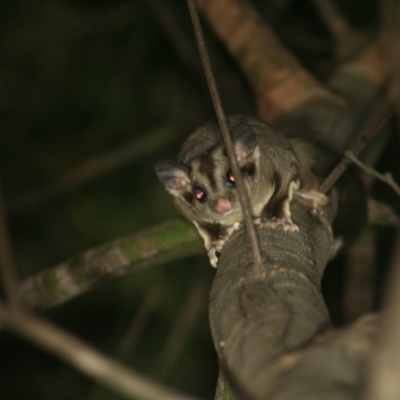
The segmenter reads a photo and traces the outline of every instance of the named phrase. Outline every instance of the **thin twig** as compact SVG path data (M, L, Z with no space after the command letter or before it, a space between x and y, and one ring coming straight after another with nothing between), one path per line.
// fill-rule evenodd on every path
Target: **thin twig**
M348 254L348 264L345 270L345 282L343 299L344 319L347 322L352 322L357 318L373 309L373 301L376 294L374 290L375 284L375 266L376 261L375 230L370 224L363 231L361 236L356 243L350 250Z
M170 141L173 136L169 129L163 129L147 132L141 137L130 142L125 143L118 148L92 158L88 159L74 167L63 175L50 187L27 194L11 203L7 210L11 213L25 212L47 204L62 195L76 189L82 185L135 161L164 146Z
M313 0L314 5L332 36L335 42L335 53L337 61L349 58L366 45L369 38L368 35L366 35L359 33L353 29L343 14L337 6L335 1L329 0Z
M1 184L0 182L0 266L5 292L10 303L14 304L17 300L17 295L19 283L16 264L12 249L11 242L8 230L6 218L5 208Z
M331 1L327 0L313 0L313 3L319 12L320 15L333 36L338 42L344 34L349 34L351 29L347 21L338 9L335 3Z
M383 114L378 118L370 129L366 130L359 138L349 151L355 156L359 155L366 145L381 129L389 120L396 110L396 104L397 98L388 105ZM323 182L320 187L320 192L326 193L336 182L348 167L352 161L348 156L344 156L342 159Z
M186 31L184 30L177 13L174 7L177 3L165 1L166 0L148 0L147 3L157 19L161 27L168 37L168 39L183 63L189 71L197 73L199 76L202 72L202 68L198 61L198 55L195 48Z
M123 355L129 351L131 352L133 347L141 333L142 333L154 311L159 304L161 296L162 288L160 282L156 282L149 291L147 295L144 300L139 307L133 319L126 332L120 341L117 348L117 354Z
M365 393L365 400L398 400L400 393L400 382L399 378L400 366L400 320L399 316L400 294L400 233L398 230L396 241L393 247L394 251L392 257L390 274L387 280L388 284L386 291L381 319L382 320L379 332L379 341L374 352L373 358L369 364L370 373L366 380L367 386Z
M250 1L246 0L196 0L198 6L216 34L241 68L254 93L259 117L267 123L274 123L306 103L322 99L334 102L339 105L344 103L338 96L334 97L330 91L318 82L316 78L304 68L294 56L287 50L268 24L264 22L262 17Z
M400 198L400 188L399 186L393 178L392 174L389 172L382 174L378 172L372 168L368 166L363 163L358 159L355 156L351 151L346 151L345 153L348 158L362 169L367 173L384 182L388 184L396 193Z
M187 344L188 338L193 328L205 299L206 289L205 281L197 276L193 279L193 283L183 304L179 312L175 322L171 330L168 338L156 362L155 376L164 379L168 376L181 355L183 350Z
M399 95L400 91L400 48L399 44L400 38L400 27L399 23L400 13L400 3L395 0L381 0L380 3L381 7L380 8L383 41L385 51L384 55L389 64L389 69L391 72L391 83L393 92ZM397 112L396 117L398 126L400 126L400 97L397 98Z
M102 354L82 341L41 318L32 315L20 309L7 307L0 301L0 322L9 330L39 346L103 385L112 389L129 399L168 400L189 400L194 398L171 390L136 373Z
M262 258L257 234L255 228L250 210L251 210L249 197L236 159L232 141L227 123L226 118L220 98L211 65L197 10L193 0L187 0L187 2L193 25L200 53L208 84L211 96L227 152L230 165L236 180L236 184L241 207L252 250L255 267L260 268L262 264Z
M389 226L400 227L400 219L393 207L389 205L384 202L381 202L373 198L369 198L368 203L368 221L370 225L381 226Z

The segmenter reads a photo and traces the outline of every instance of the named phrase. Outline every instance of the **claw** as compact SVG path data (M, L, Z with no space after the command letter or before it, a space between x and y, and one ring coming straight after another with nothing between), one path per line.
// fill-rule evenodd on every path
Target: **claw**
M255 225L259 225L261 226L264 220L263 218L259 217L258 218L254 218L253 221L253 222Z
M300 231L297 225L289 218L281 218L273 217L269 219L262 218L259 224L261 228L262 227L267 227L275 229L279 226L281 226L282 227L284 231L296 232Z
M241 223L235 223L230 226L226 228L225 232L219 238L219 239L212 242L212 246L209 250L208 252L208 256L210 261L210 264L215 268L216 268L219 260L219 255L221 252L226 242L233 233L233 232L237 230L241 227Z
M218 257L216 248L213 245L208 252L208 255L210 263L212 267L216 268L219 260L219 257Z

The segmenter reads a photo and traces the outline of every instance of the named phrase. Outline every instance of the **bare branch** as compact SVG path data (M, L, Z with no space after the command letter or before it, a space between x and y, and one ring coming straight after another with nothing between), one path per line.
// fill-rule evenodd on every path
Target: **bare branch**
M371 35L359 33L354 30L336 5L334 0L313 0L314 5L318 10L322 18L334 39L335 45L335 57L337 61L342 61L349 58L366 45Z
M347 21L340 12L336 6L333 0L313 0L313 3L318 10L323 20L337 42L340 42L343 35L348 35L351 29Z
M92 249L73 259L51 268L45 270L25 280L21 285L19 291L19 297L23 303L32 308L44 309L56 306L86 292L104 282L111 279L140 271L145 268L169 261L187 257L191 255L201 254L204 250L200 237L192 225L184 221L177 220L168 222L125 238L121 238Z
M18 309L12 309L0 303L0 322L9 330L44 349L103 385L113 389L117 392L129 399L170 400L189 400L193 398L171 390L149 379L145 378L107 357L102 355L96 350L83 342L53 325L45 320Z
M347 322L351 322L362 315L373 310L374 298L375 294L374 285L376 278L374 269L376 260L375 232L372 226L366 226L357 242L349 251L347 257L347 264L345 268L345 285L343 298L344 320Z
M359 393L363 386L363 368L376 340L377 318L366 317L347 329L339 331L329 330L330 320L320 289L320 281L330 256L332 241L329 222L332 216L329 209L320 210L313 218L305 207L295 201L292 208L293 218L301 230L294 235L277 229L262 229L258 231L266 261L265 272L255 273L250 266L251 262L247 246L240 231L227 242L220 259L210 298L210 324L221 367L236 397L243 398L266 399L295 398L299 400L322 398L328 393L330 399L353 399L354 393Z
M386 203L380 202L375 199L370 198L368 202L368 209L369 223L373 225L386 225L399 226L400 222L399 216L398 216L393 208Z
M400 51L399 47L400 39L400 29L399 25L400 11L400 3L396 0L381 0L381 6L380 10L381 12L382 32L384 40L385 53L386 59L390 65L390 68L392 72L392 84L394 93L399 94L400 92ZM400 123L400 97L397 101L397 119Z
M128 143L124 143L120 148L87 160L71 169L62 176L49 188L26 194L23 198L14 200L8 209L10 213L15 213L27 211L44 205L49 202L70 191L75 189L84 184L135 161L164 146L171 140L171 132L165 129L161 129L150 132L146 132L140 139L136 139Z
M367 143L369 143L388 121L395 111L396 100L391 102L382 115L375 122L372 127L362 134L356 142L351 148L350 150L356 157L363 150ZM320 186L320 190L325 194L335 183L352 162L352 159L345 155L342 159L332 171L326 178Z
M19 282L17 272L17 268L8 231L4 201L1 184L0 182L0 262L1 272L3 279L3 284L9 302L13 304L17 301L17 295Z
M382 181L386 183L396 192L399 197L400 195L400 187L395 181L393 178L392 174L389 172L382 174L373 169L374 168L369 167L363 163L358 159L355 156L351 151L347 151L345 154L350 160L356 164L363 170L367 173Z
M379 342L373 358L370 364L370 374L367 381L368 385L365 398L367 400L395 400L399 398L400 388L399 372L400 368L400 320L399 316L400 294L399 288L400 286L400 235L398 231L395 247L394 245L395 252L392 261L392 267L388 281L389 284L386 293L386 297L382 314L382 326L379 337Z
M280 118L283 114L287 113L308 101L321 97L330 99L334 97L327 89L320 85L314 77L306 71L292 55L285 49L276 36L262 20L254 8L247 1L227 0L214 1L210 0L197 0L198 7L207 18L214 31L224 43L239 64L253 88L258 106L258 115L267 122L272 122Z
M165 378L175 365L181 354L190 333L193 328L199 314L201 307L205 302L207 287L204 280L196 276L178 314L175 322L171 330L168 338L155 363L154 375L161 378Z
M130 325L121 340L117 347L117 354L121 355L127 352L132 349L143 330L147 324L151 316L154 312L156 308L159 304L161 296L161 287L160 282L156 282L149 291L147 295L139 307Z

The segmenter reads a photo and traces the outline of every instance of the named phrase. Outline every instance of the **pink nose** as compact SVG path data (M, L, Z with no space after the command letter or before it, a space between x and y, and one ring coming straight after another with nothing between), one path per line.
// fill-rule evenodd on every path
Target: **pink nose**
M216 210L220 213L225 213L231 210L232 206L232 205L230 201L226 199L218 199L216 203Z

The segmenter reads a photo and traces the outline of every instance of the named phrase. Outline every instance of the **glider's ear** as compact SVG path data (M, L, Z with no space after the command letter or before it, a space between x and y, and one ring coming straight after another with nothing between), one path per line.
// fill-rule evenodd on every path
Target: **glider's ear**
M254 133L251 128L247 124L243 123L238 124L233 126L231 130L236 158L240 166L242 166L246 164L253 154L257 145L256 138Z
M187 167L175 162L168 160L160 160L155 163L154 167L156 171L159 181L165 186L167 190L172 191L179 192L187 188L191 183Z

